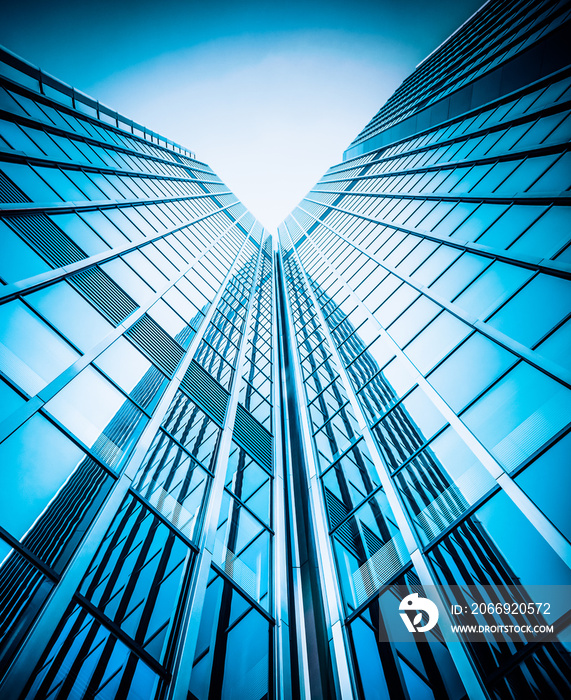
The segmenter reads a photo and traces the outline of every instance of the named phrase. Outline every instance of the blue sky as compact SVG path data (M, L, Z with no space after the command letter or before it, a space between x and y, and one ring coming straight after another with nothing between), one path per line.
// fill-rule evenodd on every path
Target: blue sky
M0 42L30 62L154 130L188 147L209 164L262 222L271 228L280 222L331 164L340 161L344 149L418 63L479 7L481 0L401 0L292 1L280 5L255 1L215 3L173 0L149 3L145 0L101 0L86 3L53 1L4 8Z

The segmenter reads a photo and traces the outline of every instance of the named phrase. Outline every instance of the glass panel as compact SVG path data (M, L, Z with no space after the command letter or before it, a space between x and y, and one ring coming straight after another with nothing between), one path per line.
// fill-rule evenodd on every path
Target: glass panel
M403 495L404 502L414 518L418 531L427 543L450 525L492 488L496 486L496 482L454 430L450 426L394 477Z
M79 592L125 632L130 637L161 663L164 659L170 630L176 610L186 562L189 555L189 548L155 516L134 499L127 499L113 521L79 588Z
M346 606L349 611L359 606L385 583L391 579L408 561L409 557L402 536L396 527L390 507L384 493L380 491L352 516L339 525L332 536L333 547L336 557L341 586ZM327 504L330 518L337 518L340 523L343 512L336 497L330 492L326 490Z
M268 609L270 604L269 595L270 576L269 571L270 537L268 530L256 519L235 499L225 491L221 505L214 549L213 562L220 566L237 585L255 600Z
M559 328L536 348L536 351L548 360L556 362L567 369L571 369L571 319Z
M207 700L214 697L224 700L237 700L243 698L254 700L263 700L269 696L270 670L270 624L234 590L229 582L216 575L212 575L206 591L189 691L189 697L193 700Z
M447 301L451 300L478 276L491 262L488 258L470 253L465 253L429 287L431 292L442 297Z
M16 300L0 307L0 367L4 373L30 395L34 395L50 382L80 356L61 338L20 301Z
M14 536L18 538L22 537L68 478L84 455L82 451L47 420L36 414L0 444L0 471L2 478L2 488L0 492L0 524Z
M532 280L522 289L488 321L490 325L525 345L531 347L542 338L560 321L571 311L571 282L557 277L541 274Z
M45 406L46 410L68 428L80 440L102 459L112 466L117 467L128 447L140 430L143 413L138 409L95 370L89 367L84 370L67 385L52 399Z
M453 302L477 318L484 319L528 279L534 274L529 270L502 262L495 262Z
M498 249L505 249L544 211L544 207L529 205L512 205L502 217L486 231L482 237L478 239L478 244Z
M550 258L556 254L569 240L569 233L571 226L571 207L555 206L550 209L510 248L510 252L519 255Z
M148 409L155 406L160 396L160 389L164 386L166 379L163 374L142 355L129 341L122 337L115 342L95 360L94 364L105 372L127 393L143 407Z
M0 235L1 245L0 266L0 276L5 283L10 283L40 274L52 268L36 253L15 233L2 221L0 221Z
M421 372L425 373L471 332L470 327L449 313L444 311L419 334L405 349L407 355Z
M40 313L72 342L85 353L115 329L78 293L66 282L60 282L26 296L26 301Z
M25 403L25 399L20 396L17 392L4 381L0 379L0 421L1 421Z
M564 387L531 366L521 363L493 387L469 409L461 416L467 425L500 462L509 470L517 466L567 424L571 419L571 393Z
M480 393L495 379L512 364L516 361L516 357L479 333L475 333L449 356L441 365L428 376L429 381L452 408L457 412Z
M9 178L28 196L31 201L38 203L56 203L59 199L55 192L34 172L30 166L14 163L2 162L2 169Z
M523 471L514 478L516 482L565 536L571 540L571 509L569 505L569 456L571 452L571 434L567 434Z
M124 644L78 605L73 605L66 615L62 629L49 646L47 651L33 675L33 684L26 698L50 697L97 698L135 698L139 700L150 700L155 697L159 680L158 676L148 667Z
M225 487L240 498L254 513L258 517L269 526L271 525L270 518L271 494L271 476L260 466L242 449L232 443L232 450L229 458L226 475Z
M505 493L499 492L480 508L436 549L432 558L440 563L436 568L438 578L443 582L491 585L542 585L571 584L571 571ZM554 601L549 622L555 622L564 609L557 611ZM530 557L528 552L533 552L534 556Z
M109 249L109 246L76 214L59 214L50 216L50 217L82 250L86 252L88 256L95 255Z
M209 481L209 476L198 461L160 430L155 437L145 459L134 480L135 488L165 517L189 539L197 540L205 494Z

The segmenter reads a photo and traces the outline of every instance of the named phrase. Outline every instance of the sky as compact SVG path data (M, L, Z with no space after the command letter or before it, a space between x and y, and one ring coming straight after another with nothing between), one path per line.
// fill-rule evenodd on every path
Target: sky
M207 163L267 228L276 228L330 166L340 161L344 150L410 72L482 4L483 0L294 0L277 4L261 0L198 2L194 0L113 0L29 2L4 6L0 32L0 43L33 64L141 124L192 150L199 159Z

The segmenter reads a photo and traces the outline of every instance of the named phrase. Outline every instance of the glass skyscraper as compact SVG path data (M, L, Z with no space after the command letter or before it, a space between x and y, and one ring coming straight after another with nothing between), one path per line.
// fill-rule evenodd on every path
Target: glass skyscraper
M411 74L273 235L264 229L210 169L186 149L146 129L9 53L0 55L0 697L171 700L321 698L358 699L567 698L571 695L570 598L553 599L549 617L533 605L533 585L571 591L571 286L569 1L490 0ZM555 634L474 640L448 626L469 585L488 595L482 619L488 626L497 622L496 603L507 604L509 618L520 625L549 621ZM442 624L403 643L399 604L406 593L430 596L439 606Z

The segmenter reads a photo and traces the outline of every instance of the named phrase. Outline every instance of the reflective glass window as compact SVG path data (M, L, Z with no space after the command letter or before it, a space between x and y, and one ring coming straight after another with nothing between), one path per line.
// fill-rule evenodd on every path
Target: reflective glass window
M515 477L515 481L541 510L567 538L571 540L571 509L569 505L569 490L563 486L568 483L571 448L571 433L569 433L553 445L535 461Z
M163 374L142 355L129 341L122 337L116 341L93 362L110 377L127 393L136 401L145 408L154 407L159 397L159 390L163 387L166 380Z
M460 410L512 364L517 360L516 356L486 338L479 333L475 333L449 356L441 365L428 376L429 381L452 408L456 411Z
M5 283L10 283L40 274L52 269L42 258L2 221L0 221L0 236L2 253L0 256L0 276Z
M77 604L71 606L63 620L63 625L50 644L45 655L33 674L34 680L27 698L48 697L85 697L89 693L92 697L105 698L131 697L140 700L152 700L156 695L159 677L127 646ZM72 667L75 673L68 673Z
M109 249L109 246L76 214L57 214L50 217L58 227L62 229L88 256L95 255Z
M17 300L0 306L0 369L30 395L34 395L56 377L80 356L74 350L21 301Z
M0 167L10 179L15 184L28 196L31 201L38 203L53 203L58 201L58 197L54 191L38 176L30 166L15 163L3 162Z
M132 442L134 437L139 431L142 415L141 411L137 408L96 371L89 367L84 370L68 384L52 399L45 406L46 410L70 430L80 440L111 466L117 466L125 451Z
M270 691L270 627L268 621L235 590L228 581L212 574L206 592L188 697L198 700L207 700L210 696L224 699L253 697L260 698L267 697Z
M521 205L517 204L510 207L481 237L477 240L478 244L498 249L504 249L511 245L541 214L544 210L544 207L532 205Z
M530 256L538 258L551 258L569 241L571 225L571 207L553 206L537 221L510 247L509 251L515 255Z
M113 331L113 326L106 321L101 314L67 283L62 281L26 296L26 301L41 314L72 342L84 352L88 350Z
M533 279L506 304L489 319L488 323L495 328L525 345L531 347L544 336L571 311L571 282L558 277L541 274Z
M529 270L502 262L495 262L466 289L454 302L477 318L484 319L528 279L534 274Z
M444 311L433 321L414 339L406 346L405 351L407 355L421 372L425 373L430 369L455 346L471 332L471 328L448 312Z
M548 360L553 361L568 369L571 369L571 320L569 320L554 332L536 348L536 351Z
M520 363L486 393L462 417L468 426L499 461L509 470L517 466L571 420L571 394L566 388L538 370L524 363Z
M21 538L59 490L85 454L45 418L36 414L0 444L0 470L2 477L2 488L0 492L0 524L16 538Z

